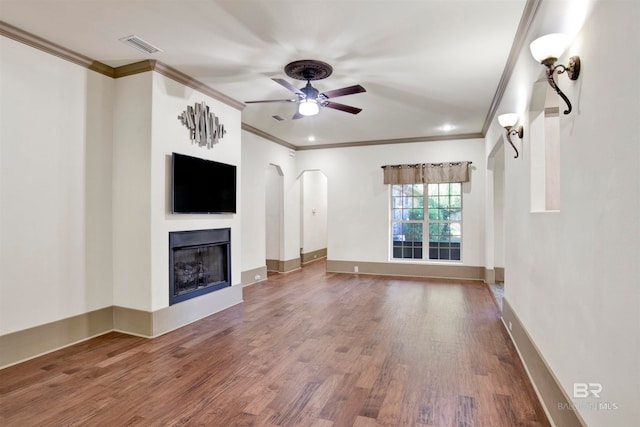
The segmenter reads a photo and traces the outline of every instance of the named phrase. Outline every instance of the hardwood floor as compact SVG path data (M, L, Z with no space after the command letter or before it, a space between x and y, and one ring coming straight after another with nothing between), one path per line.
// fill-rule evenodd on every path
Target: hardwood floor
M457 426L550 426L503 326L487 287L479 283L438 282L421 279L326 273L323 260L288 275L269 276L267 281L245 288L245 302L153 340L111 333L0 371L0 424L4 426L260 426Z

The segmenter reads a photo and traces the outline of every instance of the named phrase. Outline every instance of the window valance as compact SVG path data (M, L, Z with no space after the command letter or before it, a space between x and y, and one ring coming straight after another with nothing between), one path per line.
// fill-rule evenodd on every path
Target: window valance
M382 166L384 174L384 184L410 184L431 183L454 182L465 182L469 181L469 166L473 163L469 161L462 161L460 162L426 163L411 164L391 165Z

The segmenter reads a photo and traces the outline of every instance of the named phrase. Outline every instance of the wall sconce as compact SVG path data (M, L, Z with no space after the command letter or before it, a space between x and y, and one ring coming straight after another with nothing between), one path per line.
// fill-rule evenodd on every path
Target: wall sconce
M523 138L524 130L522 125L515 127L519 119L518 114L513 113L503 114L498 117L498 120L501 126L507 130L507 139L517 154L513 158L519 158L519 153L512 141L511 138L512 135L516 135L521 139Z
M567 37L563 34L550 34L541 37L533 41L530 45L530 49L533 57L546 67L546 76L549 84L565 102L568 108L564 112L565 115L572 111L572 106L568 98L559 88L554 80L554 73L561 74L565 72L571 80L577 80L580 72L580 59L577 55L571 57L567 66L561 64L555 65L556 61L562 54L566 48L568 43Z

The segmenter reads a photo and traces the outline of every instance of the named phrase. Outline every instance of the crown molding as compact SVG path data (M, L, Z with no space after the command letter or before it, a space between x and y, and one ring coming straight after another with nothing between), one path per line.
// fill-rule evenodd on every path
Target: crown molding
M200 92L236 109L243 111L245 104L211 88L203 83L175 69L155 60L145 60L114 68L51 42L45 39L15 27L3 21L0 21L0 35L4 36L39 50L81 66L85 68L115 79L144 72L153 71Z
M22 30L3 21L0 21L0 35L4 36L24 44L43 51L58 57L109 77L114 77L113 68L100 62L58 45L40 37Z
M114 78L120 78L124 77L154 70L156 66L157 61L153 60L145 60L141 61L114 68Z
M155 61L155 66L154 71L193 89L197 90L219 101L239 110L243 110L246 106L245 104L230 97L185 74L167 65L160 62Z
M457 134L440 136L425 136L395 139L377 140L367 140L361 141L340 143L322 144L299 146L292 144L254 127L242 121L242 130L246 131L283 146L297 151L316 150L320 149L341 148L396 144L407 143L432 142L438 141L451 140L480 139L484 138L484 134L478 133Z
M246 105L167 65L155 60L145 60L114 68L58 45L6 23L0 20L0 35L7 37L112 78L118 78L150 71L154 71L188 87L201 92L225 104L242 111ZM359 141L318 145L297 146L243 122L241 129L283 146L295 150L312 150L330 148L341 148L406 143L424 142L448 140L484 138L503 96L532 22L542 0L527 0L506 64L480 133L439 136L424 136L396 139Z
M383 145L409 143L429 142L451 140L478 139L484 138L484 135L480 133L469 133L467 134L458 134L434 136L423 136L406 138L379 140L369 140L343 143L323 144L300 146L296 146L296 150L300 151L333 148L340 148L357 147L379 145Z
M290 143L261 130L250 125L242 121L241 126L242 130L244 130L253 134L290 149L297 150L301 148Z
M495 116L497 109L501 102L505 91L516 64L519 55L521 51L534 18L542 0L527 0L522 17L521 18L510 51L507 61L488 111L481 132L484 138Z

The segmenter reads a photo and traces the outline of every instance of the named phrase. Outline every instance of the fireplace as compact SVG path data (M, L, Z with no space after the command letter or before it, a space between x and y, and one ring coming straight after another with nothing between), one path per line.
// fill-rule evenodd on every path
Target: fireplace
M170 272L169 301L170 305L230 286L231 286L231 279L230 228L218 229L187 231L169 233L169 264Z

